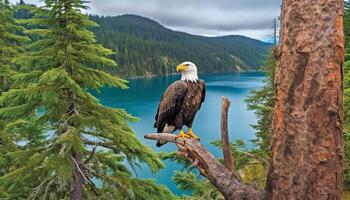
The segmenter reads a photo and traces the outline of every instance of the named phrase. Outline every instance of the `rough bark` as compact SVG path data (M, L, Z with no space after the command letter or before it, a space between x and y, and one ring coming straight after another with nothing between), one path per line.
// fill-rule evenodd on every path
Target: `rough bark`
M311 0L303 1L285 0L283 6L280 44L277 55L278 59L276 71L276 100L273 121L273 130L271 140L271 149L270 166L268 178L268 199L291 199L306 200L341 199L343 186L343 153L342 128L343 118L342 85L342 68L344 47L343 32L343 0L323 0L315 1Z
M151 134L145 135L145 139L159 140L176 143L176 144L179 149L179 154L184 156L192 162L194 166L198 168L201 174L209 179L218 189L225 197L228 200L241 200L245 199L250 200L260 200L264 199L265 195L265 191L256 189L255 187L245 185L239 181L239 179L234 172L228 169L222 164L204 147L196 140L190 139L186 139L186 144L183 143L181 139L175 140L176 135L172 134L160 133Z
M227 98L223 97L222 100L221 120L221 136L223 152L224 162L225 167L230 170L234 172L235 171L234 162L232 155L229 138L228 129L228 111L230 106L230 102Z

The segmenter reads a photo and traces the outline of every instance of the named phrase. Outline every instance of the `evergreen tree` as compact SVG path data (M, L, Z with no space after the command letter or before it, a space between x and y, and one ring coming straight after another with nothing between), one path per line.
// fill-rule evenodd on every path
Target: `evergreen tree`
M350 99L350 3L347 1L345 1L345 6L344 25L345 41L346 39L345 48L345 52L344 75L344 133L345 155L344 164L345 168L344 185L346 190L350 190L350 103L349 105Z
M28 38L19 35L23 29L21 26L18 26L13 18L13 8L7 0L0 0L0 95L11 87L13 82L12 76L16 73L17 68L14 62L19 55L24 52L23 43L27 42ZM9 170L13 162L14 158L4 156L9 152L19 148L14 141L15 135L8 132L5 127L8 122L7 118L3 117L0 117L0 176L6 174ZM4 189L0 187L0 197L6 197L7 193ZM0 103L0 108L4 107L4 105Z
M114 61L108 58L113 52L96 43L93 33L87 29L97 25L80 12L87 8L86 1L78 0L45 0L46 6L33 11L35 17L19 22L41 28L25 31L39 39L27 46L28 51L15 61L21 66L20 73L13 76L14 81L14 89L4 92L0 99L0 104L5 106L0 108L0 117L8 119L7 129L11 130L22 137L22 143L27 147L6 154L15 158L13 165L8 173L4 174L0 177L0 187L6 190L10 199L158 199L173 199L174 197L166 188L159 186L148 180L142 180L131 178L131 174L124 165L126 161L133 166L141 162L146 162L154 173L164 166L156 155L139 141L127 123L136 119L121 109L104 107L88 91L97 90L103 86L127 88L126 81L108 74L100 70L117 65ZM30 123L19 123L27 118L31 118ZM36 141L29 147L30 141ZM29 130L35 134L28 134Z
M263 157L267 159L269 156L269 135L272 129L272 119L274 104L274 100L275 91L274 80L275 72L276 60L273 54L273 51L271 51L266 60L262 68L265 73L266 71L266 78L264 82L264 86L261 89L255 90L252 93L246 100L248 105L248 109L254 111L255 115L257 116L258 120L257 124L251 125L256 131L256 139L253 140L253 142L256 146L256 152L260 154Z
M13 75L16 69L14 62L15 58L19 56L23 51L24 53L24 48L21 46L23 43L28 41L28 38L18 35L24 29L20 26L16 25L15 21L13 18L13 9L9 4L7 0L0 0L0 47L1 45L0 52L0 94L3 92L8 90L11 85L12 80L11 79L11 75Z

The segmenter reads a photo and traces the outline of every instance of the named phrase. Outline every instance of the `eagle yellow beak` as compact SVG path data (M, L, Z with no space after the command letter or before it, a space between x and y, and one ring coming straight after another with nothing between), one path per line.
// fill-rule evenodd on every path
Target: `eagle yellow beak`
M187 67L189 66L186 66L182 64L181 64L177 66L176 69L177 72L181 72L189 68Z

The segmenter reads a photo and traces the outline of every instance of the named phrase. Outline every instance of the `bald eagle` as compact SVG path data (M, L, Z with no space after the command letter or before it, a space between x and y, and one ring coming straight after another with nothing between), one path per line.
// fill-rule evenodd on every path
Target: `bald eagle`
M192 130L192 126L195 116L197 112L200 108L205 99L205 81L198 79L197 69L196 65L191 62L184 62L176 67L176 71L182 73L181 80L175 81L170 85L162 96L158 108L155 118L154 128L157 128L157 133L172 133L177 130L180 131L176 138L193 138L199 140L199 137L194 134ZM163 145L167 142L163 141L157 141L157 148ZM182 130L184 125L186 125L188 129L186 133Z

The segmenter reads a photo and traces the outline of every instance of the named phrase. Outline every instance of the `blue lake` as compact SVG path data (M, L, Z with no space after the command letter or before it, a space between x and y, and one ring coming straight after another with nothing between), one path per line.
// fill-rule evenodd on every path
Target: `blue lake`
M231 140L242 139L247 142L254 138L254 130L250 125L256 123L256 118L252 112L247 110L246 104L244 101L253 89L257 89L262 87L265 76L263 72L246 72L244 73L218 74L214 75L201 75L200 78L206 81L206 99L200 110L197 114L193 127L194 131L201 139L201 143L205 145L216 157L222 157L222 152L210 144L211 141L220 139L220 123L221 101L222 96L228 97L231 101L231 105L229 115L229 132ZM137 135L144 143L152 148L156 151L163 151L168 152L176 150L175 144L167 144L158 149L155 145L155 141L146 140L142 137L148 133L152 133L156 131L153 127L154 117L161 95L172 82L181 78L177 76L157 77L145 79L136 79L130 81L128 90L122 90L114 88L103 88L100 93L94 95L99 99L104 106L124 108L130 113L141 120L130 124ZM156 174L152 174L148 167L144 166L140 169L136 169L138 177L155 179L157 183L166 185L176 194L186 194L186 192L178 190L171 179L175 170L181 171L183 168L175 163L166 161L166 168Z

